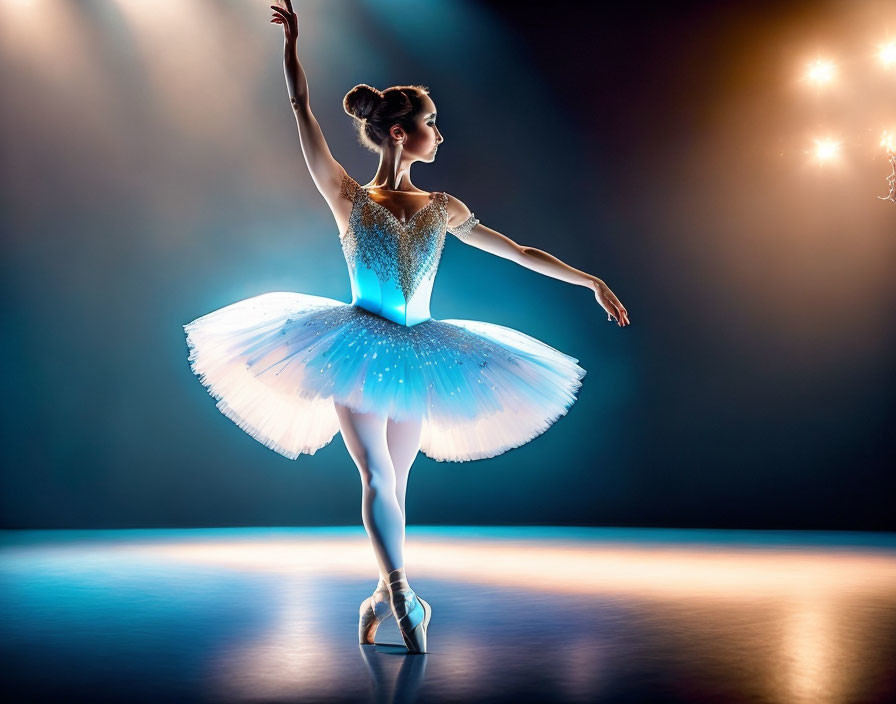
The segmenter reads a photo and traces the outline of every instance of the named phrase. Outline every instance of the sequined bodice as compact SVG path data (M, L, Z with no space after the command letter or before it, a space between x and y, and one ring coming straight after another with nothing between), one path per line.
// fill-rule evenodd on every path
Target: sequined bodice
M447 230L447 194L431 193L429 202L406 222L401 221L388 209L371 198L368 191L346 174L343 179L341 192L353 205L346 232L340 237L351 280L352 303L403 325L411 326L431 318L429 306L432 289ZM468 232L476 218L472 217L453 233Z

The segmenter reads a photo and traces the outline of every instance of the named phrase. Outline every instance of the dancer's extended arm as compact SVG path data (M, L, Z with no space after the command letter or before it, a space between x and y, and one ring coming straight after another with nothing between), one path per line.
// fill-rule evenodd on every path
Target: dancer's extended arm
M570 266L548 253L535 248L521 245L502 234L475 221L471 221L472 212L462 201L449 195L448 200L449 221L447 229L467 244L509 260L544 275L588 288L595 294L595 298L612 318L622 327L630 324L628 312L608 286L599 278ZM475 222L472 228L468 225ZM466 223L468 227L460 227Z
M310 107L307 78L297 55L298 25L297 18L292 9L291 0L284 0L286 7L270 5L274 12L271 22L282 25L284 30L284 70L289 96L296 118L304 158L317 188L329 203L338 202L344 169L332 156L319 124L312 112Z

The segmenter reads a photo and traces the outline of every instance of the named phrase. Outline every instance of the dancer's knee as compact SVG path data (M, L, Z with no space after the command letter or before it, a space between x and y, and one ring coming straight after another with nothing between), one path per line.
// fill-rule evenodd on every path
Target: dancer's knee
M394 492L396 484L395 473L390 460L372 455L368 452L364 462L359 464L359 469L362 481L367 488L376 492Z

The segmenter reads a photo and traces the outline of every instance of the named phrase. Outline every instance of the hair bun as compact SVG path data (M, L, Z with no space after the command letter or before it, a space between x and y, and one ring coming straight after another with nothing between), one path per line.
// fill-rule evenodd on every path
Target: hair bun
M383 98L383 94L373 87L366 84L358 84L347 93L343 101L343 105L345 112L359 120L366 120L374 111Z
M367 84L358 84L347 93L343 100L343 106L346 113L354 118L359 142L363 147L376 154L381 153L382 147L391 139L389 130L396 124L409 133L416 129L415 117L423 111L423 96L429 94L429 89L422 85L409 85L393 86L383 91L378 90Z

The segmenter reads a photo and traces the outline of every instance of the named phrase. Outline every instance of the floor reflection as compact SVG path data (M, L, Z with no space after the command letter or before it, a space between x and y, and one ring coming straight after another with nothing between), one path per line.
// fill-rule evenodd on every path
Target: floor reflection
M433 606L428 655L407 655L393 619L380 626L376 645L357 645L357 607L376 585L376 566L362 528L187 531L6 532L0 544L0 649L7 683L29 700L328 701L375 702L539 701L764 702L835 704L896 701L896 535L580 529L412 529L408 533L406 552L410 582Z
M424 679L428 654L409 655L404 647L396 645L389 646L371 645L358 645L360 654L369 672L373 695L373 701L377 704L394 704L417 701L420 689Z

